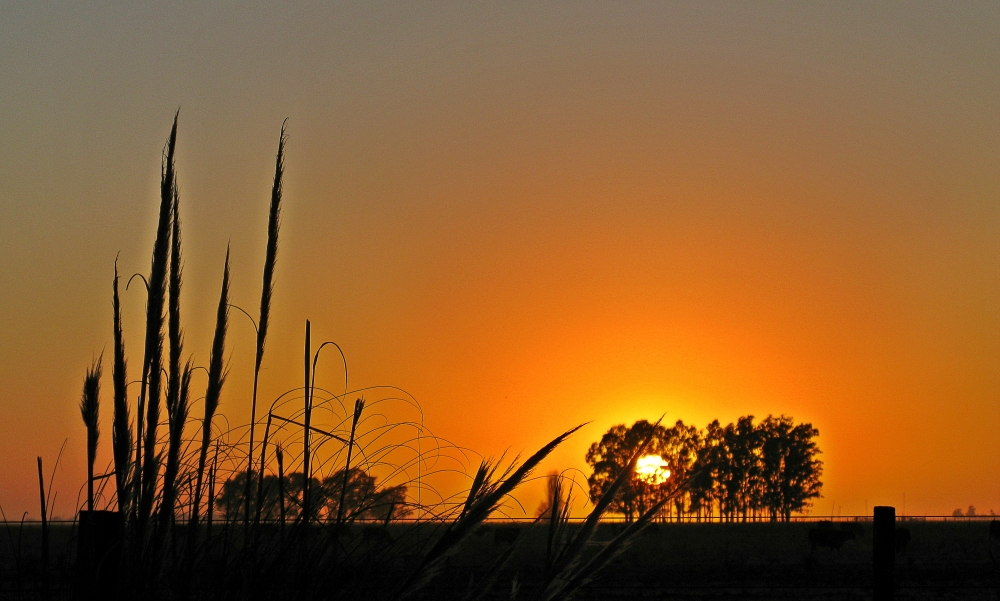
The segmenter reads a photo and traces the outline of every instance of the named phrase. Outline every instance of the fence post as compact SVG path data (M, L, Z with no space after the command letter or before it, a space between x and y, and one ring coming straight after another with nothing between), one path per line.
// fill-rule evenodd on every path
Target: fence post
M84 600L113 599L117 598L124 531L124 515L117 511L81 510L79 514L79 528L77 550L77 598Z
M876 506L874 510L873 520L873 601L892 601L894 597L893 571L895 556L895 508L890 506Z

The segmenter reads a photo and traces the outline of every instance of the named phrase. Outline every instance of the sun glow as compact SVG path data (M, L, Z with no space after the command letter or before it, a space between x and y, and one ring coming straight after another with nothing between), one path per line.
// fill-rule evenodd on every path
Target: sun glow
M636 466L636 474L638 478L650 484L658 485L663 483L670 477L671 473L667 468L667 464L660 455L644 455L638 459Z

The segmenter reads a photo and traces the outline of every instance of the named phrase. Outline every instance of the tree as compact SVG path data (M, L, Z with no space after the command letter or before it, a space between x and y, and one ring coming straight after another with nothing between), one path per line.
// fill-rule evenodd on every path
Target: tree
M349 473L347 491L343 494L344 502L343 516L346 521L361 520L376 520L383 521L403 518L410 514L406 499L407 486L401 485L379 489L376 484L376 478L358 468L352 468ZM262 489L262 518L272 520L279 519L281 512L279 501L279 490L284 490L284 504L286 518L295 520L301 514L304 478L302 471L286 475L283 486L279 486L278 476L270 475L264 477ZM321 480L312 477L309 488L311 521L334 520L337 516L344 483L344 469ZM244 490L251 490L250 503L251 511L256 512L257 477L255 472L249 472L251 480L250 487L246 488L247 472L241 471L225 482L216 500L219 509L227 519L238 519L244 508Z
M628 427L622 424L611 427L600 441L591 445L585 458L594 471L588 479L591 501L596 502L625 466L631 456L647 436L652 436L647 452L662 457L671 473L667 480L655 482L633 475L611 504L610 512L623 514L628 522L682 483L686 486L675 498L663 517L675 516L679 519L692 515L699 519L716 515L727 521L767 518L788 521L792 513L804 511L821 493L822 462L816 458L820 452L815 440L819 433L811 424L796 424L789 416L768 417L755 425L753 416L748 415L724 426L714 419L703 431L678 421L671 427L654 426L643 419Z
M244 508L244 490L250 490L251 511L256 512L257 472L240 471L222 485L222 489L216 497L216 504L219 510L227 520L234 520L240 517ZM264 519L278 519L280 514L278 477L273 475L264 476L262 491L262 510L261 514ZM291 478L286 475L285 489L287 498L291 484ZM246 488L248 474L250 478L250 489ZM286 498L286 507L290 499Z
M777 418L769 416L759 425L762 441L762 471L765 488L764 500L772 521L779 519L790 520L791 513L803 510L810 504L810 500L820 496L822 485L820 479L823 463L816 459L819 450L813 438L820 433L808 423L795 425L790 417L784 416Z
M607 489L624 469L633 455L649 436L650 440L646 454L662 455L666 452L668 436L666 428L659 425L655 426L646 420L641 420L628 427L623 424L612 426L599 442L592 444L586 455L586 461L593 469L593 473L588 479L591 501L596 503ZM633 474L619 491L609 508L609 512L623 514L629 522L660 500L668 482L650 483Z
M402 518L411 513L406 506L406 485L400 485L379 490L376 486L376 478L358 468L351 468L347 480L347 489L344 493L345 474L343 469L324 479L320 485L323 495L322 509L325 513L326 519L335 519L339 512L340 498L344 498L344 510L342 514L346 521L361 520L376 520L383 521Z

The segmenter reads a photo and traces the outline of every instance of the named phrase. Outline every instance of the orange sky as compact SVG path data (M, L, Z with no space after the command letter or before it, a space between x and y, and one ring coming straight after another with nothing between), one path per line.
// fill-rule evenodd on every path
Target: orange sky
M785 413L819 428L826 487L813 512L854 514L878 504L906 505L907 513L950 513L956 507L1000 508L1000 371L1000 41L997 3L886 5L583 3L463 8L354 5L142 8L39 6L33 3L0 7L0 504L9 517L36 509L35 455L51 463L65 438L68 452L56 477L57 513L68 515L85 474L83 430L77 409L84 368L111 343L110 280L116 252L122 272L148 271L156 211L160 153L175 108L181 107L178 161L186 266L183 304L188 350L205 364L226 243L233 244L234 302L250 310L258 301L268 195L278 128L289 117L287 180L275 310L262 385L267 400L299 383L302 324L311 318L316 338L337 341L347 354L353 385L393 384L418 398L433 432L485 454L535 449L572 425L591 420L543 468L584 468L583 452L609 425L661 415L702 426L712 419ZM221 406L231 424L247 420L253 356L252 328L235 315L231 332L232 372ZM126 294L126 338L134 371L140 363L142 298ZM108 452L110 421L101 441Z

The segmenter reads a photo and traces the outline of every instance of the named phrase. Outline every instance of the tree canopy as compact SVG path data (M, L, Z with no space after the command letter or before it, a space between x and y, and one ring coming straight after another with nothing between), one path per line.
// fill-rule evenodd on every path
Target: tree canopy
M797 424L788 416L770 416L755 424L753 416L744 416L724 427L717 419L701 430L678 421L672 427L656 426L645 420L636 421L631 427L621 424L612 427L587 451L586 460L594 472L588 479L591 500L595 503L621 472L647 436L652 436L645 454L662 456L671 474L665 479L643 477L634 473L615 497L609 511L624 515L629 522L679 486L685 486L664 509L664 517L700 519L718 516L727 521L767 518L774 521L789 521L792 513L804 511L821 493L822 462L817 457L820 451L814 439L820 433L808 423Z
M403 518L410 514L406 499L407 486L401 485L379 489L376 485L376 478L358 468L352 468L348 474L346 492L344 488L345 474L343 469L321 480L312 478L309 487L309 505L312 520L332 519L337 517L342 495L344 507L343 517L348 520L373 520L384 521ZM296 519L301 512L304 477L302 471L286 475L282 483L277 475L266 475L263 480L262 515L264 519L273 520L280 519L281 514L280 493L284 492L284 510L286 519ZM225 482L216 500L219 509L228 519L238 518L243 508L243 497L246 486L247 472L241 471ZM257 475L251 471L251 511L256 512Z

